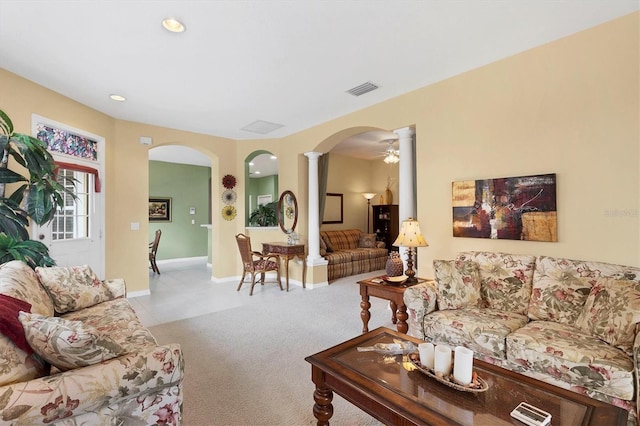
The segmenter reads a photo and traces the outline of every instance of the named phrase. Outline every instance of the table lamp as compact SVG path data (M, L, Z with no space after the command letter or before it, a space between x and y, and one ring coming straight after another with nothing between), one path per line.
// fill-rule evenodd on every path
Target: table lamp
M363 195L367 200L367 233L369 233L370 219L370 206L371 200L374 196L375 198L376 193L363 193Z
M406 283L410 284L418 282L416 277L415 279L415 272L413 269L413 253L416 247L425 247L429 245L421 233L418 221L412 218L402 221L401 228L399 234L393 245L396 246L408 248L407 255L407 268L404 274L408 277Z

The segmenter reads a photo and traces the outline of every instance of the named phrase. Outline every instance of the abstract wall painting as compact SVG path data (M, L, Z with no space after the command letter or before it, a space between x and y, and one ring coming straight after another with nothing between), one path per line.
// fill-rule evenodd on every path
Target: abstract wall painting
M556 191L556 174L551 174L452 182L453 237L463 237L557 242Z

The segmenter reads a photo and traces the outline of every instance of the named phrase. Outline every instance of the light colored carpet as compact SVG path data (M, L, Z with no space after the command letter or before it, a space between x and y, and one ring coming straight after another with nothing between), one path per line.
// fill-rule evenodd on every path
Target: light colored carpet
M270 297L264 297L260 302L155 326L149 328L160 343L179 342L184 350L186 371L184 385L184 417L186 425L309 425L317 423L312 413L314 385L311 381L311 366L303 358L361 334L359 286L355 284L358 278L340 280L330 286L311 290L298 288L290 293L282 292L275 286L256 288L256 292L270 293ZM380 425L377 421L338 396L334 395L332 425ZM394 328L387 302L380 299L372 298L370 330L380 326ZM248 288L244 297L249 297Z

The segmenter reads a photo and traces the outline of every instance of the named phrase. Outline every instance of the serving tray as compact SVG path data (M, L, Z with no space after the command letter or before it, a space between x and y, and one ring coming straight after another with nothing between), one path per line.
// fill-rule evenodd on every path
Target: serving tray
M488 383L476 374L474 380L471 384L466 386L458 384L453 381L453 374L446 377L441 377L436 375L429 369L421 365L418 353L413 353L408 356L411 363L415 366L417 370L443 384L456 390L466 392L479 393L487 391L489 387Z

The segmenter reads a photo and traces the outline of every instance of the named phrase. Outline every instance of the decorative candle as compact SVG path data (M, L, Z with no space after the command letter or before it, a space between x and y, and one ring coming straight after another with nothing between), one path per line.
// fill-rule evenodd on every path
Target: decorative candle
M455 348L454 368L453 375L455 382L461 385L469 385L472 379L473 359L473 351L467 348L460 346Z
M451 372L452 357L452 353L451 348L445 345L435 345L434 362L434 372L443 376L448 376Z
M422 343L418 345L419 352L420 356L420 362L422 366L430 370L434 370L434 344L427 342L426 343Z

